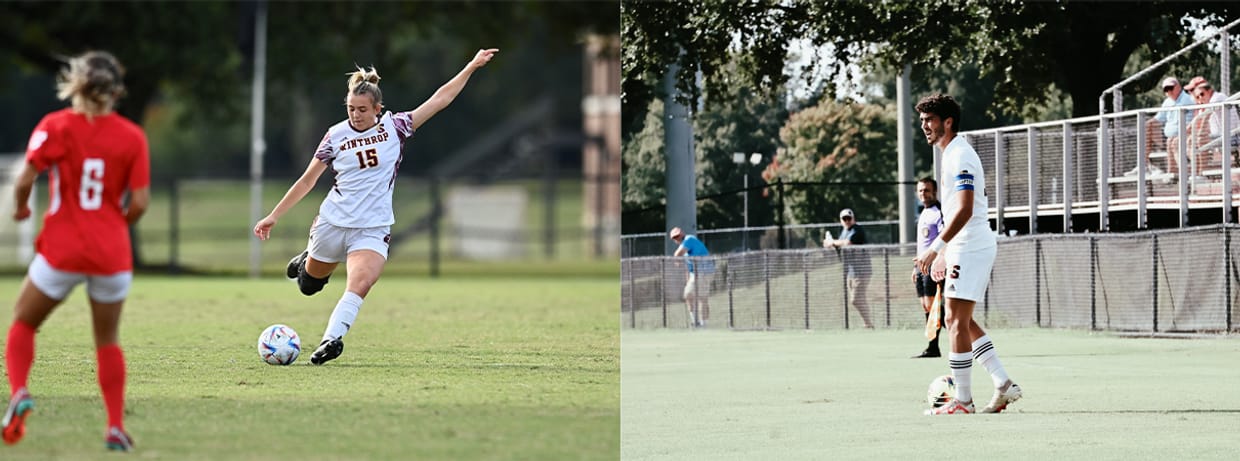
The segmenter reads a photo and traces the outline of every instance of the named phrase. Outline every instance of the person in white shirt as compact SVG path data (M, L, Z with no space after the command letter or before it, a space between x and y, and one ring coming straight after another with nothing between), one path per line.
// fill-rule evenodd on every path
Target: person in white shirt
M416 109L406 112L384 112L382 93L378 85L380 78L374 68L358 70L350 74L345 102L348 118L328 130L305 171L268 215L257 223L252 233L261 240L267 240L278 219L309 193L322 173L330 167L335 173L335 182L320 206L319 213L311 227L308 248L290 261L286 276L297 281L302 293L308 296L321 291L338 264L344 260L347 268L345 293L334 308L320 344L311 357L311 364L320 365L337 357L344 351L342 338L354 322L364 299L381 274L387 259L391 225L395 222L392 206L392 197L396 173L402 160L405 143L421 125L452 102L476 70L486 65L499 50L482 48L463 69Z
M957 135L960 126L961 110L959 104L950 96L935 94L921 99L916 106L924 135L929 143L942 149L941 204L946 226L928 248L913 260L920 273L930 273L933 279L947 281L943 293L947 322L952 341L949 363L957 394L953 400L940 407L926 411L927 415L969 414L974 412L971 384L972 361L977 360L991 375L996 390L991 402L980 412L996 414L1021 397L1022 391L1008 376L988 336L972 318L975 304L984 296L996 254L997 241L987 219L988 200L985 191L985 177L981 162L976 152L963 137Z
M1195 180L1204 180L1200 173L1206 168L1221 164L1224 157L1221 153L1226 149L1214 141L1223 139L1223 116L1227 116L1228 130L1234 133L1240 128L1240 116L1239 118L1233 106L1201 109L1190 128L1189 159L1198 163L1195 172ZM1215 91L1212 86L1204 77L1199 76L1193 78L1184 89L1192 95L1196 104L1216 103L1226 101L1226 95ZM1233 135L1228 137L1231 147L1237 147L1237 137ZM1213 143L1212 147L1204 148ZM1179 159L1173 158L1173 162Z

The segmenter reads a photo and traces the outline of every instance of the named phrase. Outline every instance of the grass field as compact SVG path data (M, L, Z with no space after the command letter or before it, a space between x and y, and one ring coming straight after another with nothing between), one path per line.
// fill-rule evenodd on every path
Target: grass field
M619 450L619 334L614 315L620 290L613 277L550 278L451 278L436 280L385 276L366 300L340 359L316 368L307 361L344 286L335 278L323 293L307 299L289 281L222 278L168 278L138 276L121 325L129 376L126 426L137 441L136 459L217 460L296 459L300 460L491 459L614 459ZM104 414L94 373L94 357L85 298L80 287L40 330L30 387L37 405L24 440L16 446L0 446L0 460L102 459ZM300 333L305 351L293 366L279 367L262 364L256 352L257 335L270 323L287 323ZM6 331L19 279L0 279L0 317Z
M1236 459L1236 436L1240 421L1240 339L1229 337L1206 339L1142 339L1064 330L1017 329L990 331L1006 370L1023 387L1025 397L1002 414L949 417L924 417L926 387L934 377L950 373L945 359L908 359L925 346L918 331L762 332L627 330L622 333L621 456L623 460L721 460L930 459L955 457L953 446L960 446L964 459L1073 459L1106 460L1161 459ZM972 377L977 401L989 401L992 390L988 373L976 365Z

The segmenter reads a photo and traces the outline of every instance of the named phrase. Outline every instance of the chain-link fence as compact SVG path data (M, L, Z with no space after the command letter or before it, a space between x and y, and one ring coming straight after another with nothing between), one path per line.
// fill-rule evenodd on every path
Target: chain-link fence
M987 292L975 310L975 318L986 327L1043 327L1146 332L1238 332L1236 308L1240 278L1235 262L1240 253L1234 242L1240 230L1235 224L1121 234L1044 234L1001 239ZM865 245L831 249L765 250L714 256L717 273L707 288L711 327L742 329L849 329L863 325L855 301L867 306L876 328L912 328L924 325L924 315L911 280L914 245ZM681 295L688 275L682 258L655 257L622 258L622 326L629 328L687 328L689 315ZM857 300L849 300L844 262L856 256L869 261L868 286Z
M759 227L699 230L695 234L707 247L711 252L717 254L782 248L791 249L808 249L820 247L827 232L838 238L842 230L842 225L837 223L784 226L782 233L783 247L779 243L781 239L780 226L763 226ZM665 232L621 235L621 258L665 255L670 253L669 248L674 250ZM873 244L897 243L899 239L899 222L894 220L860 222L856 225L863 227L868 243Z

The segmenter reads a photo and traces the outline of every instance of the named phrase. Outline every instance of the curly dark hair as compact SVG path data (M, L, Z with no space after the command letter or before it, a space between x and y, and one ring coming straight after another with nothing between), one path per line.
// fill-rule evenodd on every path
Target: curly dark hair
M959 132L961 129L961 110L960 106L952 96L936 93L931 95L924 97L916 104L915 109L918 113L933 114L945 121L950 118L954 120L952 127L952 132Z

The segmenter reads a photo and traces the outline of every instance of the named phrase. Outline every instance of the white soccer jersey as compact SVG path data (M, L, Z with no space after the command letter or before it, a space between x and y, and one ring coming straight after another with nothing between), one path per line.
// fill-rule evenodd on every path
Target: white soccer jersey
M391 225L395 222L392 206L393 190L405 143L414 133L409 112L384 112L376 125L365 131L358 132L345 120L331 127L316 150L315 157L336 172L335 183L321 204L319 212L320 219L338 227L363 228Z
M941 176L939 184L944 185L941 204L945 225L949 225L961 209L960 199L956 195L958 191L973 190L972 215L965 227L948 242L949 248L958 251L985 249L996 245L996 238L989 225L987 217L988 207L988 199L985 193L985 180L981 162L976 152L963 136L957 135L944 150L941 157L942 165Z

